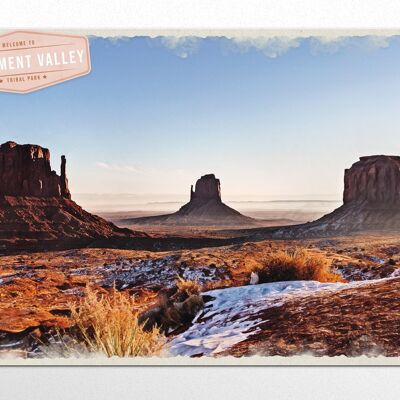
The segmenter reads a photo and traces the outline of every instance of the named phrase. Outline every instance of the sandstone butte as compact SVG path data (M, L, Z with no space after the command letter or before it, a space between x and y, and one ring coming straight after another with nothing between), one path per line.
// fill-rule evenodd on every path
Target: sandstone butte
M359 232L392 232L400 230L400 156L374 155L362 157L348 169L345 170L344 179L343 205L332 212L315 221L300 225L257 232L255 236L282 238L303 238L349 234Z
M145 234L119 228L115 225L99 217L85 211L71 199L66 172L66 156L61 157L60 175L51 169L49 150L40 146L31 144L21 145L10 141L0 145L0 253L19 250L82 247L101 240L119 240L123 238L132 238L147 237Z
M197 225L210 226L255 225L256 221L252 218L245 216L222 202L220 180L216 178L214 174L206 174L196 181L194 190L192 185L190 191L190 201L183 206L176 212L171 214L159 216L126 219L123 223L128 223L140 225L162 225L193 226Z

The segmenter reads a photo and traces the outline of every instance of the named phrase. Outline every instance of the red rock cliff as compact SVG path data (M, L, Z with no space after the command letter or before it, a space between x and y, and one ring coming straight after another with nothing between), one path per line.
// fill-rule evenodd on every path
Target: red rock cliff
M198 179L195 186L195 190L193 192L193 185L191 188L191 193L190 200L201 199L207 201L212 199L214 200L221 201L220 181L216 178L214 174L207 174Z
M390 156L378 155L374 156L360 157L359 161L352 165L350 169L345 170L344 185L344 205L355 201L360 202L366 201L373 203L394 203L400 201L400 156Z
M332 212L312 222L291 227L279 228L271 235L276 238L284 238L288 239L342 235L363 231L368 232L396 232L400 231L400 156L373 155L362 157L348 169L345 170L344 183L343 205Z
M59 197L70 198L71 196L68 187L68 181L66 175L66 160L64 155L61 159L61 176L57 175L55 171L52 171L50 163L50 154L49 150L40 146L28 144L22 145L10 141L0 145L0 195L15 196L52 197Z

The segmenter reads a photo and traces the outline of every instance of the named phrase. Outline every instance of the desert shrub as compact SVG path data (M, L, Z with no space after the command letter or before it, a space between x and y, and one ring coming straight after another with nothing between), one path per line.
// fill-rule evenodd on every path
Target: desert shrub
M186 280L178 276L178 279L176 283L177 291L184 295L189 296L193 294L198 294L200 293L202 289L199 283L195 281L191 280Z
M158 355L162 349L165 339L156 327L149 331L145 331L137 319L138 307L134 298L125 292L119 292L115 288L106 294L87 287L85 295L80 301L71 305L71 316L74 326L72 337L74 341L84 345L89 352L103 353L109 357L115 356L124 357Z
M346 281L342 277L331 270L331 264L330 260L318 255L310 255L303 249L299 249L292 251L280 251L269 255L259 263L259 265L253 268L253 272L257 273L259 278L259 283L275 282L280 281L305 280L313 280L321 282L342 282Z
M164 333L168 335L176 329L190 323L196 315L204 306L204 302L201 294L202 286L195 281L189 280L185 280L178 276L175 289L169 290L161 290L158 294L158 299L156 303L152 305L146 310L139 314L139 322L143 324L143 328L147 331L152 329L156 326Z

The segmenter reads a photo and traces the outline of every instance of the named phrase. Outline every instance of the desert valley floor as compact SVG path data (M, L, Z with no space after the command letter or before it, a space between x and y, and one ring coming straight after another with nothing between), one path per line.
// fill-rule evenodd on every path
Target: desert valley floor
M157 292L176 286L178 278L199 283L205 306L191 322L167 333L166 355L209 356L294 355L299 354L356 356L361 354L395 356L400 355L400 306L398 300L400 285L400 239L398 235L364 234L345 237L305 240L269 240L198 249L160 252L108 249L83 249L2 256L0 275L0 352L1 356L42 357L40 344L53 329L64 329L70 327L69 304L81 296L87 284L106 291L113 287L137 297L139 306L144 309L157 302ZM301 248L310 256L322 257L331 263L331 271L338 275L337 282L295 281L250 284L252 270L262 259L282 250L289 251Z

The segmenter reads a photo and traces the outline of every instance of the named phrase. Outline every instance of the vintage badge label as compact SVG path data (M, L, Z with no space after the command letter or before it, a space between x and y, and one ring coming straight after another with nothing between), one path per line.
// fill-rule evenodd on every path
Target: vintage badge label
M91 68L89 46L87 38L83 36L23 31L16 31L0 36L0 91L6 92L27 93L88 74Z

